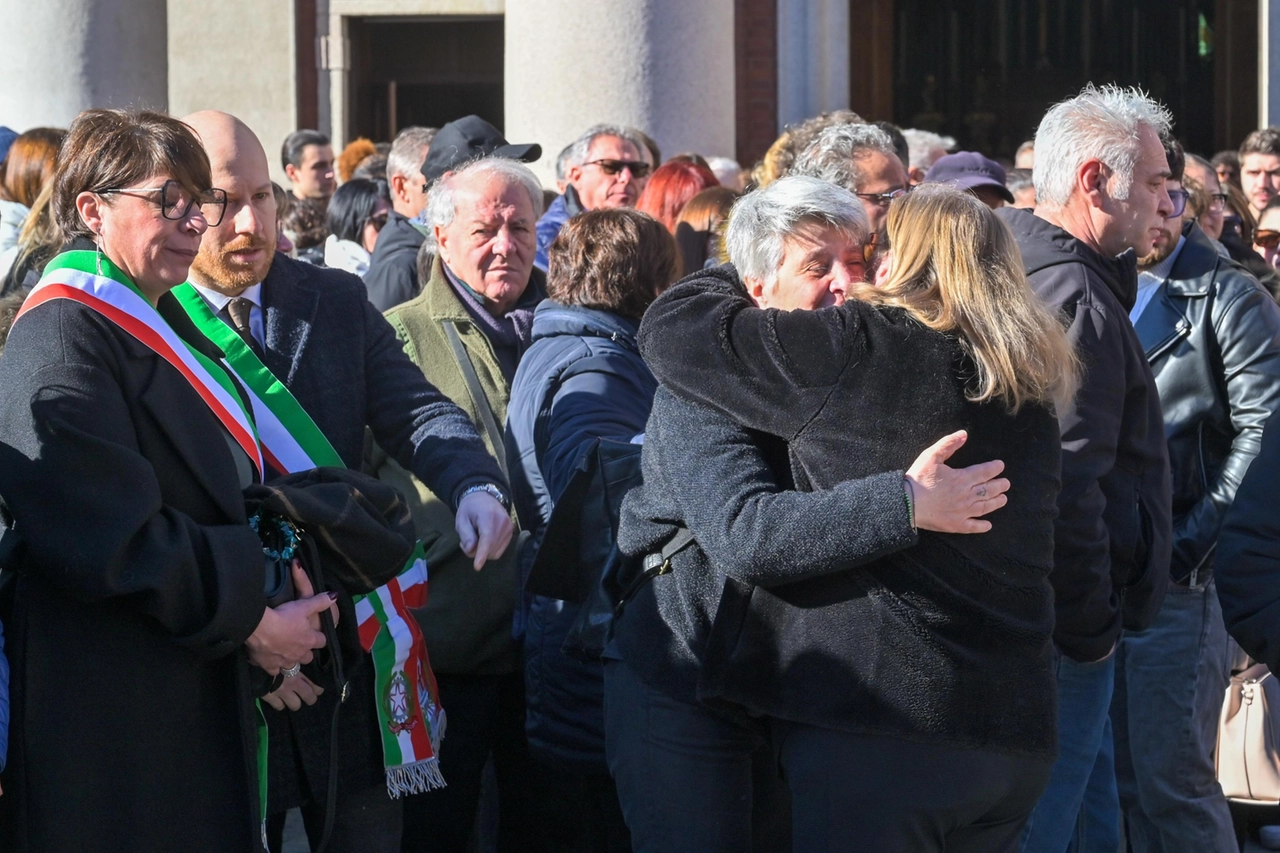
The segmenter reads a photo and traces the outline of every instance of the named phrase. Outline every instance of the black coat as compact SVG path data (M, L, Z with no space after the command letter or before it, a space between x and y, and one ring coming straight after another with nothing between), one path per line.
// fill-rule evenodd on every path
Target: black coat
M368 301L361 279L342 271L314 267L277 253L262 288L265 340L263 363L290 391L350 468L361 470L367 426L380 447L454 505L468 486L486 482L503 483L501 471L487 452L467 414L430 384L407 356L388 322ZM331 718L339 690L328 688L315 704L293 712L263 708L271 735L269 810L274 813L310 800L323 805L328 777ZM340 713L339 795L385 784L385 772L374 704L374 681L370 656L365 655L363 664L347 674L352 690ZM303 670L328 687L313 666Z
M1249 467L1226 515L1218 540L1213 569L1224 620L1229 633L1251 657L1266 664L1274 672L1280 672L1280 564L1280 514L1277 510L1277 485L1280 481L1280 418L1271 418L1263 433L1260 451Z
M1253 277L1220 255L1202 228L1192 223L1167 280L1141 314L1134 326L1150 363L1160 395L1171 466L1174 522L1171 578L1177 583L1203 582L1208 575L1219 529L1240 483L1260 446L1263 430L1273 411L1280 407L1280 309Z
M369 300L381 313L415 297L422 290L418 275L417 258L419 250L425 240L425 234L416 228L409 219L394 211L389 211L387 223L380 232L368 269L363 277Z
M10 763L4 778L0 825L12 849L22 851L245 851L258 849L254 719L242 646L262 618L264 607L261 544L247 525L240 481L223 429L187 380L152 351L90 308L62 299L38 306L14 324L0 366L0 493L26 543L5 625L13 671Z
M1108 655L1123 628L1141 631L1150 625L1158 612L1167 587L1172 535L1170 472L1159 394L1143 348L1128 317L1137 293L1136 261L1132 250L1114 259L1105 258L1060 228L1024 210L1006 208L999 211L1018 241L1032 289L1070 322L1068 334L1083 365L1080 389L1073 404L1058 415L1063 443L1062 483L1055 534L1053 582L1056 614L1055 641L1061 652L1078 661L1094 661Z
M801 489L826 489L849 480L907 468L920 452L947 433L964 428L970 439L949 463L961 467L994 458L1003 459L1015 499L990 516L992 532L969 536L922 533L917 545L856 570L829 574L770 589L742 589L719 609L710 638L703 694L741 704L754 713L839 729L935 741L960 746L1049 756L1056 749L1054 688L1051 670L1053 520L1061 452L1055 420L1046 406L1029 404L1013 415L999 402L976 404L966 399L967 383L976 370L957 337L928 330L899 309L878 310L855 300L831 310L783 312L753 308L733 269L717 268L689 277L662 295L650 308L641 327L641 350L663 387L718 409L742 425L788 441L793 477Z

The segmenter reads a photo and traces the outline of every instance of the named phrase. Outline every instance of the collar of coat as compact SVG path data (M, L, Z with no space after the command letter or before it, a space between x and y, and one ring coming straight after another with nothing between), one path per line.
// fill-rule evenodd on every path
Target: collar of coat
M1209 237L1194 220L1183 233L1185 242L1164 285L1167 295L1183 297L1202 297L1209 294L1220 272L1220 265L1227 263L1220 255Z

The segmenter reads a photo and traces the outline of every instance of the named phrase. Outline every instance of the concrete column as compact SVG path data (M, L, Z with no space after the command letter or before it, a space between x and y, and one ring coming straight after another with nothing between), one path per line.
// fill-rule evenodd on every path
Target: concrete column
M822 112L850 107L850 5L848 0L778 0L778 121L780 129Z
M0 123L20 131L40 125L65 127L85 108L139 106L167 110L167 0L8 0L0 4L0 32L8 35L0 55ZM198 43L189 46L193 51L217 51L219 45Z
M1259 0L1258 51L1258 63L1259 127L1280 126L1280 0Z
M707 156L734 156L735 140L734 1L727 0L505 0L504 135L512 142L537 142L543 146L543 159L533 167L548 186L553 186L554 162L561 149L594 123L607 122L635 126L655 138L665 156L694 150Z

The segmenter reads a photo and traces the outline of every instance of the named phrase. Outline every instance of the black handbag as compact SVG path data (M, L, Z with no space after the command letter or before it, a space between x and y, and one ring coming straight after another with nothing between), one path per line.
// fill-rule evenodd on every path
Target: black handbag
M627 603L652 579L671 570L670 558L693 541L688 530L680 527L660 552L646 556L643 560L628 559L619 550L616 542L622 502L627 492L642 482L640 463L642 445L598 438L581 451L572 477L554 507L524 586L527 592L577 605L578 614L562 645L562 652L586 660L600 660L610 639L615 620L620 617Z

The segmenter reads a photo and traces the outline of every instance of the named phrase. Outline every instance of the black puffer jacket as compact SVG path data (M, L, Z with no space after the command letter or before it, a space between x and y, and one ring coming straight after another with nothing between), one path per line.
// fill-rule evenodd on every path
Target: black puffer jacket
M1049 580L1061 456L1057 424L1047 407L1029 404L1013 415L999 402L973 403L965 394L976 368L955 335L931 331L899 309L877 309L855 300L828 310L784 312L754 308L732 268L715 268L687 278L659 297L646 314L640 333L641 352L664 388L720 410L742 426L788 441L792 474L799 489L827 489L843 482L909 466L919 453L945 434L966 428L970 438L948 463L960 467L995 458L1002 459L1016 499L989 516L993 530L973 536L921 533L917 545L854 570L838 571L770 588L728 583L711 630L699 694L742 705L756 714L836 729L1025 754L1052 755L1056 745L1052 652L1053 598ZM724 571L732 577L732 562L753 559L730 551ZM646 465L644 491L655 488ZM864 524L864 519L850 514L847 525Z
M1169 464L1159 397L1147 358L1128 318L1136 296L1136 261L1132 251L1107 259L1064 230L1024 210L1005 208L997 212L1011 228L1021 250L1031 286L1046 303L1061 311L1069 323L1069 335L1083 364L1080 390L1073 405L1058 416L1062 439L1062 484L1055 533L1053 582L1056 614L1055 641L1061 652L1078 661L1095 661L1109 654L1123 628L1139 630L1151 625L1166 592L1171 548L1171 509Z
M1134 324L1159 388L1172 471L1174 526L1171 577L1176 583L1199 583L1206 580L1218 534L1241 481L1259 449L1263 430L1272 412L1280 406L1280 309L1253 277L1220 255L1201 227L1192 223L1166 282Z

